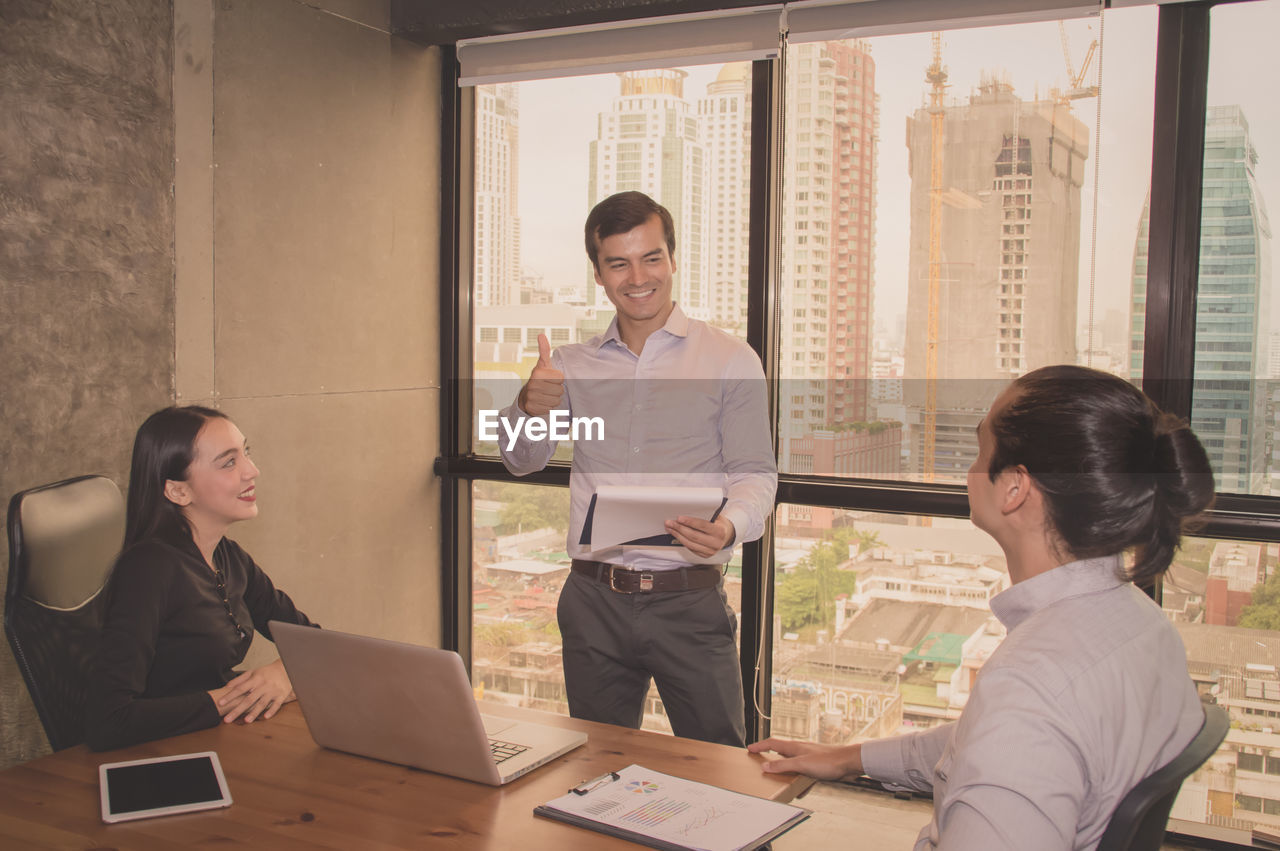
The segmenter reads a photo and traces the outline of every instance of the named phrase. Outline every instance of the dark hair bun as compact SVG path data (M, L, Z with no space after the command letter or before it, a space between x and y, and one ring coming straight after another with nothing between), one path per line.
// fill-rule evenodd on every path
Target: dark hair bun
M1207 453L1190 428L1166 414L1161 416L1161 421L1157 426L1154 465L1157 484L1170 511L1181 517L1190 517L1200 514L1212 503L1215 492L1215 484Z
M1214 480L1206 452L1194 433L1177 418L1162 412L1136 387L1112 374L1071 364L1039 368L1017 379L1010 402L988 418L995 445L988 472L993 476L1012 466L1023 465L1042 491L1048 520L1072 558L1084 559L1137 550L1131 578L1144 583L1167 569L1189 522L1211 505L1214 494Z

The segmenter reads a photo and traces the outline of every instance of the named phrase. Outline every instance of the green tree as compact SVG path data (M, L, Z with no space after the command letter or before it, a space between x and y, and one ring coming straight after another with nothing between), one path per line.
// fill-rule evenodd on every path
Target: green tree
M1251 604L1243 608L1236 626L1248 628L1271 630L1280 630L1280 571L1276 571L1263 583L1254 588Z
M783 577L778 583L775 607L785 630L795 630L812 624L820 628L829 627L834 621L836 597L843 593L851 593L856 588L856 572L840 569L839 565L848 558L848 530L839 530L826 539L817 543L794 571Z
M495 531L501 536L548 527L558 529L567 528L569 515L569 492L567 488L553 487L540 487L516 484L505 484L499 490L497 497L504 504L499 514L499 524Z
M858 531L853 535L857 542L858 552L860 554L870 549L883 546L884 543L877 531Z

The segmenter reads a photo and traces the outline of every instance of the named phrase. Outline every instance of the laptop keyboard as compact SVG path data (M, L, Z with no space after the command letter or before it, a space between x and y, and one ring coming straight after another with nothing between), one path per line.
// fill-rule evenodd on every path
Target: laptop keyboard
M501 763L530 749L526 746L505 742L494 739L490 739L491 753L495 763Z

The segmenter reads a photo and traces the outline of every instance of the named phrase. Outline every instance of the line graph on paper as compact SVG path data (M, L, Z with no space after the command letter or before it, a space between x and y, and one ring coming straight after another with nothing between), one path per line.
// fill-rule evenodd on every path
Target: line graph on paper
M688 836L703 830L718 820L730 814L712 805L704 809L702 813L676 829L677 833L682 836Z
M691 805L687 802L683 802L672 798L663 797L646 803L642 806L623 815L618 817L618 822L634 825L638 827L652 827L663 823L689 809Z

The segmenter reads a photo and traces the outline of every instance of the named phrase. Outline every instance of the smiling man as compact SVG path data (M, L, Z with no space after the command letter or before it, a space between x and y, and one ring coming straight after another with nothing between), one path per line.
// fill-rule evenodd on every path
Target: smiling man
M767 395L760 360L744 342L685 315L671 296L676 271L674 226L670 212L641 192L623 192L605 199L588 214L584 237L596 280L616 309L616 317L602 336L551 351L546 336L539 336L540 359L505 417L548 418L554 410L604 419L604 438L574 444L568 550L574 562L558 605L566 685L572 716L636 728L641 725L649 680L655 681L675 734L727 744L744 745L743 693L735 638L737 623L723 589L723 570L737 542L757 539L773 506L777 474L768 425ZM602 484L721 487L727 502L714 520L685 516L670 517L665 528L680 547L591 551L579 542L592 496ZM507 469L520 476L543 468L556 449L555 441L521 438L500 450Z

